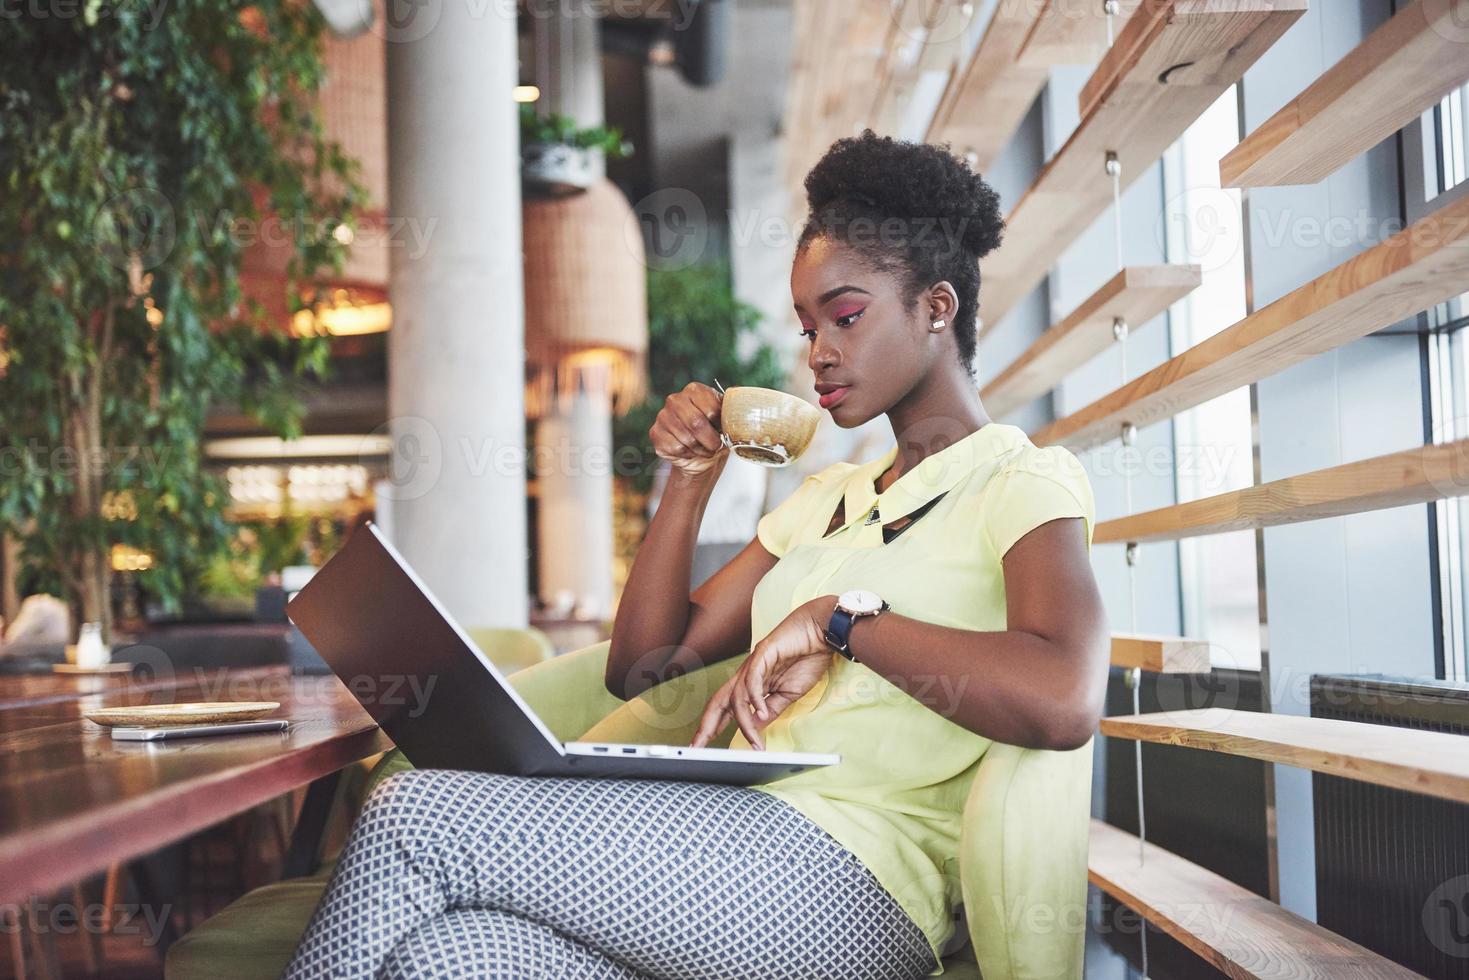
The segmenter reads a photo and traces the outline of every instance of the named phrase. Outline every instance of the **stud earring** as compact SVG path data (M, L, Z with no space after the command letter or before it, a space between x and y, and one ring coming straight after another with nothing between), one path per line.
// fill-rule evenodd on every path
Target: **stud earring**
M943 329L946 325L946 321L943 319L937 319L932 321L930 327L931 331L937 332Z

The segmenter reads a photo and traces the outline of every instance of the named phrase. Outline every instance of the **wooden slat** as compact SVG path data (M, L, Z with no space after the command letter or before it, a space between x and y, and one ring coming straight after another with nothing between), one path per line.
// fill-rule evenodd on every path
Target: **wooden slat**
M966 63L955 67L925 138L929 143L950 142L958 153L973 153L977 170L987 170L1011 138L1050 76L1050 68L1062 64L1094 64L1106 49L1106 20L1095 0L1000 0L982 38ZM1141 0L1123 0L1114 24L1119 31Z
M1142 5L1129 20L1082 92L1082 119L1069 139L1043 169L1007 217L1004 243L982 263L984 282L980 297L983 332L991 329L1044 278L1059 256L1112 204L1112 183L1104 169L1107 152L1117 153L1124 188L1140 177L1178 137L1304 13L1307 0L1159 0Z
M853 135L872 107L875 80L887 55L886 43L891 37L892 11L887 0L847 0L841 3L829 3L824 0L809 0L797 5L797 35L794 67L799 71L787 111L787 181L799 201L799 189L807 171L836 139Z
M1455 88L1469 81L1469 56L1465 50L1463 25L1469 24L1469 0L1421 0L1402 9L1220 160L1221 186L1246 187L1316 183L1411 122Z
M1108 49L1107 26L1102 4L1096 0L1046 0L1041 6L1041 12L1017 56L1017 64L1023 67L1049 67L1068 64L1092 64L1099 60ZM1114 31L1118 31L1139 5L1140 0L1123 0L1114 19Z
M870 125L880 134L895 135L901 123L901 113L911 95L918 56L922 51L930 0L892 0L891 19L887 36L883 43L884 52L876 74L876 84L867 90L873 95L870 109L861 120Z
M1044 332L1029 349L986 385L980 396L990 414L1002 416L1051 390L1070 372L1114 344L1113 318L1121 317L1133 329L1143 325L1202 283L1199 265L1162 265L1158 266L1134 266L1123 269L1061 321Z
M917 67L920 72L951 71L963 50L966 32L977 6L964 0L929 0L928 31L922 51L919 56Z
M1372 784L1469 804L1469 736L1332 719L1239 710L1197 709L1103 718L1100 731L1106 736L1213 751L1306 769Z
M1101 522L1094 529L1094 543L1164 541L1252 528L1260 528L1422 503L1469 493L1469 439L1431 445L1289 477L1240 490Z
M1143 635L1114 634L1112 638L1111 665L1122 668L1135 668L1156 673L1207 673L1210 669L1210 646L1209 641L1180 637Z
M968 61L955 67L924 139L930 143L949 143L958 154L972 154L973 167L978 171L987 171L1018 127L1050 75L1047 67L1022 67L1015 61L1036 21L1039 7L1045 6L1000 0L981 40Z
M1312 356L1336 348L1469 289L1469 198L1460 198L1401 231L1080 410L1045 427L1031 436L1037 444L1062 444L1076 451L1117 438L1124 422L1140 428L1271 375Z
M1088 876L1093 885L1133 910L1230 977L1272 980L1421 980L1419 975L1305 919L1207 869L1152 844L1141 844L1143 859L1139 864L1139 840L1133 835L1094 818L1091 825Z
M895 0L894 21L896 35L890 39L872 110L867 121L878 134L899 134L920 78L925 74L950 72L961 49L964 31L975 6L952 0Z

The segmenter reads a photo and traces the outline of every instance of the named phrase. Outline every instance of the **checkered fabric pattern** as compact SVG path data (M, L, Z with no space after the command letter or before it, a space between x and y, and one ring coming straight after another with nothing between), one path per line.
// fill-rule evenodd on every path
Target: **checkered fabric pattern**
M372 794L354 828L329 885L284 976L288 980L377 977L579 978L652 978L656 980L916 980L936 968L926 937L865 866L816 824L778 797L741 787L660 780L523 777L441 770L415 770L390 777Z

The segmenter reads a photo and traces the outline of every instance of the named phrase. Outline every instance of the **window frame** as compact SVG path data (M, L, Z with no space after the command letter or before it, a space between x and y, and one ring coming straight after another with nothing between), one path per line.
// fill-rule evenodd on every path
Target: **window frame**
M1469 319L1468 292L1420 313L1418 319L1423 338L1425 444L1436 444L1469 437ZM1469 497L1435 500L1428 508L1430 540L1433 546L1430 558L1436 593L1433 599L1439 621L1437 671L1440 680L1469 682ZM1469 88L1466 84L1448 95L1400 131L1404 222L1411 224L1469 195L1469 172L1448 188L1447 154L1469 154L1469 138L1451 151L1445 140L1444 104L1457 99L1460 118L1450 123L1461 130L1469 119Z

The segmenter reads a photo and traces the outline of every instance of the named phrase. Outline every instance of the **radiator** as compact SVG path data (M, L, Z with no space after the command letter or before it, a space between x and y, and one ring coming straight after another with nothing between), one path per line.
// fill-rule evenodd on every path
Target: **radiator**
M1316 773L1313 777L1316 850L1317 917L1320 925L1431 978L1469 980L1469 805ZM1469 685L1371 675L1316 675L1311 684L1311 716L1469 735Z
M1142 747L1148 838L1154 843L1264 896L1269 892L1269 872L1264 763L1243 757L1146 742ZM1219 669L1208 676L1141 673L1140 705L1142 712L1226 706L1259 711L1263 697L1258 673ZM1138 828L1133 741L1101 737L1105 781L1100 808L1107 821L1134 834ZM1224 980L1225 976L1179 942L1152 927L1147 927L1150 980ZM1094 895L1092 925L1095 936L1129 961L1135 969L1141 969L1141 925L1136 915L1106 896ZM1108 687L1106 715L1124 715L1132 712L1131 692L1123 684L1124 671L1113 667Z

